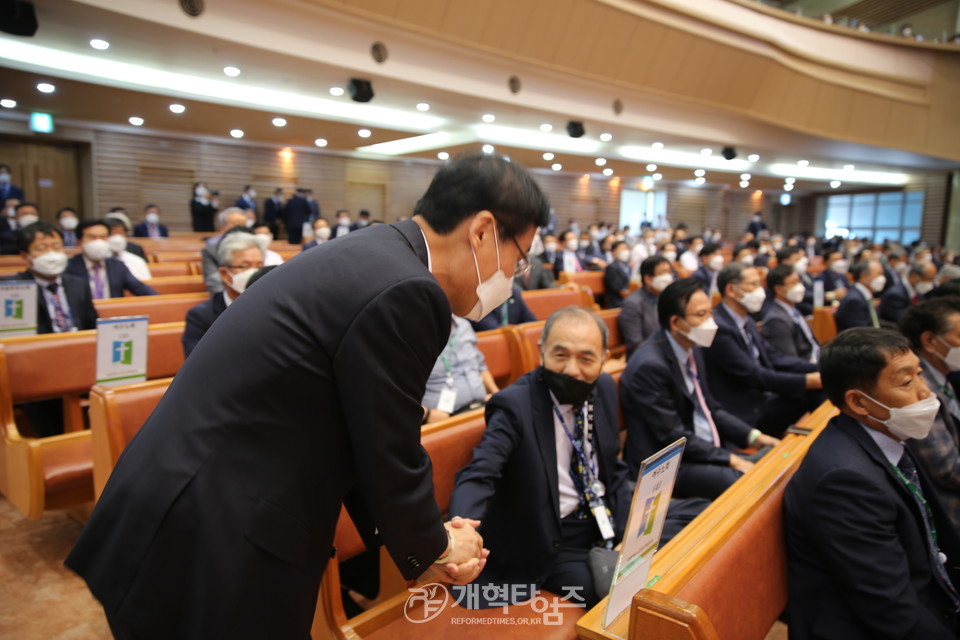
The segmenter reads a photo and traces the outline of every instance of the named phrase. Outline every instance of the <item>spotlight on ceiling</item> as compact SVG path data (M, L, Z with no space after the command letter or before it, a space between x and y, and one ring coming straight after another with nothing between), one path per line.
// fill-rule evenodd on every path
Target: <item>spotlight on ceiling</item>
M578 138L582 137L585 133L585 131L583 123L579 121L569 121L566 128L569 136L574 138Z
M365 103L371 101L374 96L374 94L371 83L366 80L354 78L350 78L348 86L348 90L351 97L354 101Z

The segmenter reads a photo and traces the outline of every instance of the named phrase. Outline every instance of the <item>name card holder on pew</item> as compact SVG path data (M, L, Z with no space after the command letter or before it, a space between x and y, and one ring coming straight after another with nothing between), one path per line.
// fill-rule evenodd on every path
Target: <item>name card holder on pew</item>
M629 608L635 593L648 586L647 581L654 554L657 550L685 444L687 438L681 438L643 461L635 490L612 585L604 614L604 628L608 627Z
M0 338L37 335L37 301L38 287L34 281L12 281L10 282L0 282Z
M111 386L147 381L148 324L149 316L124 316L120 317L97 319L96 369L96 384Z

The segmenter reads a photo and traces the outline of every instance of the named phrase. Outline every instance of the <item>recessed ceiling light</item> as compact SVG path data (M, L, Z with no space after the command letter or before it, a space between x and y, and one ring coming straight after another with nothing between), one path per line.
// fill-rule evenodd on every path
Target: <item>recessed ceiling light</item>
M749 181L745 180L741 180L738 185L742 188L747 188L749 185Z
M554 159L555 158L555 154L551 152L546 152L542 156L545 161L550 161Z
M169 110L173 113L177 114L181 114L185 112L185 106L178 103L173 104L169 105Z
M319 138L315 139L314 144L319 147L326 147L328 143L327 139L323 138Z
M99 50L105 50L110 47L110 43L102 39L92 39L88 42L92 48Z
M845 164L847 165L843 165L843 170L848 171L852 171L855 169L855 165L851 164Z
M229 132L231 136L238 139L243 137L244 135L244 131L240 129L233 129Z
M604 132L606 133L600 133L599 139L604 142L608 142L612 140L612 134Z
M16 100L10 99L2 99L0 102L0 107L9 108L9 109L16 108L17 104Z
M560 171L562 168L562 164L558 163L553 163L555 164L551 165L551 169L555 171Z
M449 159L450 155L448 152L442 151L437 154L438 159L443 160L445 160L444 161Z
M419 103L415 106L418 111L425 112L429 110L431 106L427 103Z
M287 122L288 121L284 118L280 117L276 117L272 119L272 124L277 127L282 127L286 126Z
M238 67L232 66L225 66L223 69L223 73L229 77L236 77L240 75L242 71Z
M703 177L705 174L705 170L701 169L698 169L694 171L694 175L697 177Z
M539 126L540 131L546 133L547 133L551 132L553 128L552 124L546 123L544 123Z
M497 117L493 114L488 114L490 113L482 115L482 121L489 124L495 122L496 118Z
M704 148L700 150L700 154L704 156L708 156L712 154L712 149L710 148Z
M650 164L646 165L646 170L650 172L656 171L658 167L657 166L656 164Z
M661 173L654 173L652 176L652 178L656 181L662 180L663 176Z
M740 177L742 181L748 181L752 178L751 174L747 173L743 173Z
M785 179L785 183L788 184L794 184L796 180L796 178L790 177L786 178Z
M608 177L612 175L613 175L614 172L612 168L606 167L608 168L603 169L603 175L608 176Z
M830 182L830 187L834 189L835 189L840 187L842 183L838 180L835 180Z
M134 126L142 126L144 123L144 118L136 116L131 116L128 120L129 123Z
M760 156L757 154L751 154L746 158L751 162L757 162L760 160Z
M799 160L797 163L798 166L802 167L806 167L809 165L809 161L805 160Z
M703 177L697 177L695 180L696 184L701 185L705 183L705 178Z
M493 154L495 150L494 146L489 144L484 144L482 147L482 151L486 154Z
M794 185L792 184L785 184L783 188L785 192L786 191L792 191L794 187Z
M363 138L367 138L371 137L372 133L369 129L361 129L357 131L358 135L358 136Z
M43 93L48 93L46 94L53 93L57 88L52 84L43 82L36 85L37 90Z
M661 142L656 142L652 143L651 148L658 151L663 149L665 145Z
M329 89L329 93L333 96L338 97L343 96L345 92L343 88L338 86L334 86Z
M597 158L594 163L598 166L604 166L606 163L608 161L604 158Z

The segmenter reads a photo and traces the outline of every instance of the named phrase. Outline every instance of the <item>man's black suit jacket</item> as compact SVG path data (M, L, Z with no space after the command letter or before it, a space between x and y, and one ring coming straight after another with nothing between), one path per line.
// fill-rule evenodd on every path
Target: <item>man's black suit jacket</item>
M790 313L779 304L772 302L763 316L763 323L762 336L772 348L782 354L809 361L812 354L814 345L809 341L801 328Z
M630 268L628 264L617 261L613 261L605 268L604 279L604 284L606 293L605 308L618 308L623 305L624 299L621 295L621 290L628 290L630 285Z
M903 281L898 277L893 285L887 288L881 297L880 304L877 311L879 318L885 320L898 324L903 313L913 302L909 293Z
M186 317L184 332L181 339L184 351L184 358L188 357L216 319L220 316L227 307L223 292L218 292L202 303L188 310Z
M558 468L553 405L548 387L539 379L542 368L537 368L492 397L486 408L486 428L469 464L457 474L449 508L450 515L479 519L483 522L479 530L491 554L476 584L540 584L556 558L561 538ZM624 531L632 494L627 484L627 467L618 457L620 443L617 422L617 392L615 382L606 374L601 374L594 392L594 423L598 440L598 474L605 487L605 495L615 521L615 532L618 540Z
M957 638L956 615L949 612L949 600L928 552L920 508L874 440L856 420L841 414L817 437L785 491L784 504L789 576L788 620L791 639L830 638L849 640L889 638L925 640ZM955 566L960 558L960 540L941 510L921 468L921 483L934 515L941 549ZM960 574L954 567L951 578L956 585Z
M619 319L619 325L627 350L628 357L649 337L660 329L659 321L656 309L657 297L645 287L641 286L624 299Z
M153 288L137 279L123 262L116 258L109 257L104 260L107 279L109 297L122 297L125 291L129 291L135 296L158 295ZM85 264L83 254L77 254L69 259L66 268L66 273L76 276L89 283L90 277Z
M867 300L856 286L851 286L837 309L835 316L838 332L853 327L872 327L873 323L868 306L874 303L870 300Z
M96 329L98 314L93 304L89 286L86 281L67 273L63 273L61 279L74 324L78 330L85 330ZM53 333L53 325L48 311L44 291L38 289L37 334ZM35 281L34 275L29 270L20 273L0 278L3 281Z
M621 379L621 399L627 424L627 438L623 456L630 468L632 476L636 476L643 460L681 437L687 437L683 455L684 461L729 466L730 452L696 436L694 427L695 395L689 392L680 367L687 364L678 362L666 333L661 329L656 332L631 356ZM701 375L701 389L723 444L745 448L752 427L722 407L711 393L707 380ZM706 370L700 347L694 347L693 351L699 372Z
M84 578L111 618L129 627L132 637L147 639L270 638L307 638L343 502L370 549L376 544L375 529L407 580L420 575L443 553L448 541L434 496L430 460L420 443L421 405L427 378L449 337L451 308L441 287L427 269L427 249L420 228L413 220L381 226L311 250L265 275L266 286L251 287L219 317L185 363L153 413L126 448L66 564Z
M141 222L134 226L133 233L133 237L139 237L146 238L150 237L149 230L149 225L145 222ZM168 228L164 225L158 223L158 230L160 237L169 237Z

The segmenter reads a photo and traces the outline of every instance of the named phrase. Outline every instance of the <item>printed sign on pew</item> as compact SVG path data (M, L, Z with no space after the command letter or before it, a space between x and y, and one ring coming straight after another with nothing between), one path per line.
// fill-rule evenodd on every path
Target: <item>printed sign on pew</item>
M148 316L125 316L97 320L97 341L96 382L101 385L112 386L146 381L147 375Z
M0 282L0 338L35 335L37 331L37 300L38 288L35 282L31 281L20 281Z

